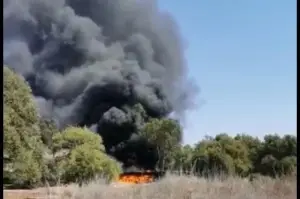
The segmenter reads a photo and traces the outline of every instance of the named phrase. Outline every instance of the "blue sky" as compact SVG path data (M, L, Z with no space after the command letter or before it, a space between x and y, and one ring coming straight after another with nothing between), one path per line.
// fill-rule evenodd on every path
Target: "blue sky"
M190 76L196 80L201 89L197 102L205 99L205 103L187 114L184 136L184 143L193 144L206 135L214 135L223 132L233 135L243 132L262 138L266 134L272 133L285 134L296 134L296 0L290 0L207 0L192 0L186 1L160 0L159 4L162 9L171 13L175 18L181 30L182 35L188 44L186 52Z

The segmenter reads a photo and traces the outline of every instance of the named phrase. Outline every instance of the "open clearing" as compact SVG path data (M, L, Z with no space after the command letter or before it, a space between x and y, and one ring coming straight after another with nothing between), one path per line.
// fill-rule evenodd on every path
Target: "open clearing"
M153 183L146 186L142 185L120 185L116 184L110 185L106 185L98 181L80 188L76 185L71 185L64 187L41 188L33 190L4 190L4 198L7 199L63 199L283 199L296 199L296 178L282 179L259 178L252 182L244 179L236 178L230 178L223 181L217 179L211 180L201 179L203 178L187 177L169 176L156 183Z

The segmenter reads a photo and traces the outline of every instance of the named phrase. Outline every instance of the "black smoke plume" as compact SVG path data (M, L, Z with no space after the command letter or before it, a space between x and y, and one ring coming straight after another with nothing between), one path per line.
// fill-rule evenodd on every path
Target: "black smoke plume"
M28 81L33 91L41 117L52 118L60 128L70 125L87 126L101 134L108 153L112 154L126 166L132 165L145 168L153 168L157 160L155 153L155 147L138 137L139 128L151 117L159 118L166 117L173 113L181 117L192 101L190 89L195 87L188 81L182 42L176 24L170 15L159 11L156 1L150 0L16 0L4 0L4 62Z

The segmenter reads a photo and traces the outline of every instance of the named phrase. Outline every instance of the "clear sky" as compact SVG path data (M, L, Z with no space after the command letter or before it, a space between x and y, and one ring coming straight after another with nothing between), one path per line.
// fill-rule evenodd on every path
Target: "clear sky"
M195 79L201 90L197 102L204 100L204 104L191 112L187 115L184 133L184 143L193 144L206 135L214 135L223 132L233 135L243 132L262 138L266 134L270 133L287 134L296 134L296 0L191 0L187 1L179 0L159 0L160 7L173 15L180 27L183 36L188 45L186 52L190 76Z

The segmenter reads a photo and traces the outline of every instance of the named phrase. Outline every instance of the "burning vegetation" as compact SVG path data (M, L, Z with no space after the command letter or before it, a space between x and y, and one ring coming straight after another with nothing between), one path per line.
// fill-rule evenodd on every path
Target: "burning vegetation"
M143 172L130 172L124 173L120 175L117 181L119 183L133 184L137 184L150 183L155 181L159 179L159 178L164 176L164 173L162 172L150 171L147 171Z
M148 183L153 182L153 176L148 174L139 175L127 174L123 174L119 176L118 182L123 183L135 184Z

